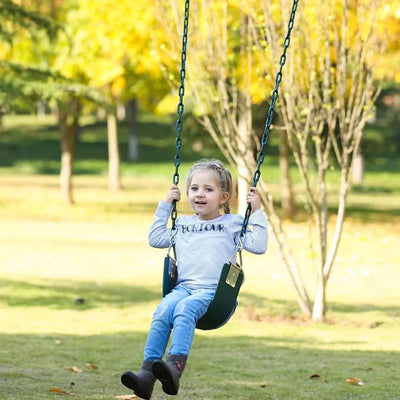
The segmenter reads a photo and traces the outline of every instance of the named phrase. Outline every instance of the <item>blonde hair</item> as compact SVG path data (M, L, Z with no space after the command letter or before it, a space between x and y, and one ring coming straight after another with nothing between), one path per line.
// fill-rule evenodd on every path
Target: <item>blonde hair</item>
M231 173L226 169L221 161L214 159L204 159L195 163L191 168L188 175L187 180L186 189L188 193L194 173L200 170L207 170L212 172L215 178L219 188L222 192L226 192L230 195L228 199L223 205L223 209L226 215L230 213L229 201L232 197L233 193L233 186Z

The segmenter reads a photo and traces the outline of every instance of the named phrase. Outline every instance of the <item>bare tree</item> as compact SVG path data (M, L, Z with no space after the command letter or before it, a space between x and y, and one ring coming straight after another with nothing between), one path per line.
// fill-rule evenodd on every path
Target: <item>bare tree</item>
M373 110L378 91L374 86L374 74L368 58L373 42L372 28L374 11L378 6L378 1L370 1L369 10L360 1L350 7L348 0L343 0L339 5L329 1L319 4L320 9L315 10L316 23L311 26L304 12L300 8L297 18L296 42L290 53L285 78L282 84L280 110L286 135L302 179L311 221L316 228L317 238L309 237L318 255L317 287L312 308L312 317L316 320L323 320L326 312L326 288L338 248L343 227L347 196L350 185L350 172L354 158L358 153L364 127ZM263 26L258 28L255 36L258 47L267 58L264 64L269 66L270 57L276 58L281 53L276 41L282 26L274 21L270 0L263 0ZM330 193L327 181L327 177L331 169L340 169L340 183L337 200L333 204L337 204L333 234L330 233L328 197ZM357 20L359 28L350 28L350 17ZM282 1L282 12L289 6L288 1Z

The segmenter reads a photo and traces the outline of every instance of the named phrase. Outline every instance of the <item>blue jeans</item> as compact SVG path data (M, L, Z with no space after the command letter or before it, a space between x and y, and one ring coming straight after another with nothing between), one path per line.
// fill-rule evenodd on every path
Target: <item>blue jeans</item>
M191 290L179 283L170 293L164 297L154 313L144 350L144 359L150 361L162 358L165 352L172 329L172 334L169 354L188 356L192 343L197 322L205 313L213 298L215 293L215 289L203 289Z

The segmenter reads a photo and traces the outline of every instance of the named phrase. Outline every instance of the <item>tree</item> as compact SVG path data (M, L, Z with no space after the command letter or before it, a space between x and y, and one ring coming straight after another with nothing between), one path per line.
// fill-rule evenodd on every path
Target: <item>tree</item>
M63 25L65 14L71 5L67 2L63 3L64 8L56 7L54 0L39 3L26 0L19 6L9 0L5 0L0 8L0 19L2 19L2 37L6 39L6 43L1 46L3 50L3 60L0 66L3 72L0 82L1 91L0 98L10 108L32 109L39 102L52 103L57 106L61 136L61 161L60 182L63 199L69 203L73 203L72 188L72 168L75 151L75 146L78 129L78 120L82 104L87 101L104 104L104 98L97 91L90 88L86 85L66 76L54 66L55 53L60 42L68 44L68 37Z
M128 117L130 129L129 148L129 159L134 159L139 156L136 118L139 105L143 108L151 109L155 107L157 98L162 98L165 92L169 89L154 59L154 55L152 51L152 37L158 35L154 15L154 10L143 0L134 2L125 0L117 2L109 0L77 0L75 8L71 9L67 16L65 24L70 36L73 40L73 49L67 51L68 47L63 45L56 60L59 68L66 76L79 78L90 86L99 90L108 101L106 109L107 117L109 152L109 187L114 190L120 189L118 124L116 111L118 104L127 104Z
M3 114L8 109L17 107L23 104L27 106L28 102L24 102L24 98L35 95L36 87L55 77L49 69L41 68L34 64L24 63L13 60L13 47L17 37L23 35L32 39L40 38L46 40L50 40L55 35L59 28L59 26L49 19L44 17L36 12L27 10L23 7L14 3L10 0L3 0L0 6L0 105Z

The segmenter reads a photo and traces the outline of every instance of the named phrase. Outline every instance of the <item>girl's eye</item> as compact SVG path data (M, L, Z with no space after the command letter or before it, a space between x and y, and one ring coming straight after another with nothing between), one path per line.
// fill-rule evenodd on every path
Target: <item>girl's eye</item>
M193 191L197 191L198 188L196 187L191 187L190 190Z
M214 190L211 188L207 188L206 190L207 192L211 192Z

